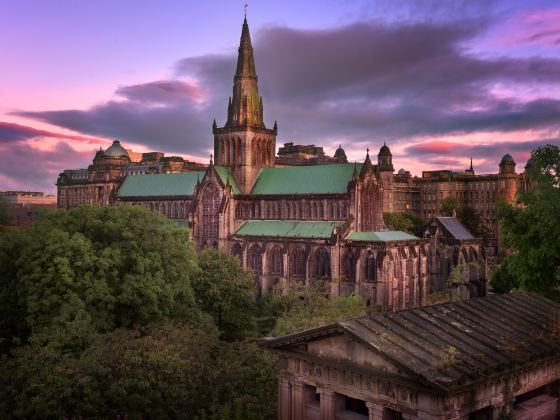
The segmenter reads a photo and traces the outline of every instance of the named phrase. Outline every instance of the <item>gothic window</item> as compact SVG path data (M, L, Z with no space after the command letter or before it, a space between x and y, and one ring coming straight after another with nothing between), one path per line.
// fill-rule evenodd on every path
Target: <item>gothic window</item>
M159 203L155 203L154 208L155 211L158 212L159 212Z
M251 219L255 218L255 203L250 203L249 208L249 219Z
M375 255L370 251L366 254L365 261L365 267L364 265L365 271L365 280L367 281L371 281L373 282L377 280L377 271Z
M249 249L249 266L257 276L262 274L262 253L260 245L256 244Z
M304 218L306 219L310 219L311 217L311 208L310 203L305 203L305 213Z
M154 206L153 203L150 203L149 205L150 211L153 211L154 210Z
M313 219L317 219L318 217L318 206L316 202L315 201L312 205L313 213L312 217Z
M160 208L161 214L165 215L166 213L166 204L164 203L162 203Z
M291 209L290 203L286 202L288 203L285 203L285 212L287 220L292 218Z
M255 203L255 218L260 218L261 216L260 211L260 207L259 203Z
M314 269L316 278L330 278L330 258L328 252L325 248L319 248L315 253L315 260Z
M218 216L220 201L219 192L215 184L209 182L204 191L202 197L202 222L203 236L207 238L213 238L218 236L218 225L219 221Z
M236 204L235 213L235 217L238 219L243 219L243 207L242 203L238 203Z
M305 252L303 248L298 247L292 252L291 271L291 276L301 278L305 277L306 271L305 262L306 264Z
M324 204L325 203L321 202L319 204L319 217L322 221L324 218Z
M355 282L356 278L356 258L355 254L351 250L347 250L344 255L343 259L342 264L343 273L345 281Z
M179 212L178 208L179 208L177 203L174 203L173 209L174 209L173 213L173 217L175 218L179 218Z
M168 218L172 218L172 205L173 204L169 203L167 205L167 216Z
M271 253L271 257L270 266L271 274L276 275L283 275L283 254L282 249L278 246L276 246L272 249Z
M180 205L180 209L179 218L183 219L187 218L185 216L185 207L184 203L181 203Z
M235 243L232 247L231 249L231 253L234 257L238 258L241 263L242 261L242 249L240 244L239 243Z
M275 205L275 218L278 219L281 217L281 206L280 202L276 202Z

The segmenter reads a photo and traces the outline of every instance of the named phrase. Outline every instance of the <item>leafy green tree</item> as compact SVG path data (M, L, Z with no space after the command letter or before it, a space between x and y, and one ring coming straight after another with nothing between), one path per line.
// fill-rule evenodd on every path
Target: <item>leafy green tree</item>
M419 216L412 214L407 213L391 212L385 212L383 215L385 224L388 229L393 230L397 230L406 232L418 236L422 236L423 230L427 223L425 219Z
M383 214L385 224L387 228L391 230L402 231L412 233L413 224L411 220L407 216L406 214L397 212L387 212Z
M504 244L511 251L495 276L495 283L500 288L516 287L540 293L550 298L560 300L560 221L560 162L560 151L557 146L547 145L532 152L532 165L527 175L531 186L528 190L519 192L517 205L501 204L497 215L501 221Z
M0 226L4 226L12 224L12 221L10 213L9 206L8 202L2 197L0 197Z
M150 325L133 329L117 329L108 333L91 333L87 349L80 351L70 351L60 343L65 342L68 329L77 325L60 326L50 331L49 335L34 335L30 344L13 350L12 357L2 360L0 380L0 411L15 419L37 419L71 417L98 419L114 418L119 414L127 414L129 419L190 418L202 417L205 412L209 418L217 418L227 412L236 412L244 419L271 419L275 417L276 405L276 362L272 355L263 352L252 342L227 343L219 340L216 334L191 327L167 323L157 326Z
M42 215L37 222L17 235L6 232L0 233L0 259L3 265L0 275L0 318L9 320L8 324L2 322L2 338L7 339L15 330L36 333L47 331L55 326L76 319L89 321L95 331L110 331L114 328L156 322L169 317L184 320L196 324L202 322L203 316L196 303L191 285L192 275L198 273L196 255L188 239L188 231L139 206L100 208L84 206L67 212L58 212ZM15 306L19 307L17 320L10 312Z
M242 338L249 332L254 330L255 287L252 273L248 270L244 270L241 266L238 259L220 250L208 249L201 252L199 256L200 273L194 277L192 283L198 303L202 310L211 315L215 323L222 334L222 338L229 340Z
M276 314L276 322L271 334L277 336L292 333L306 329L378 312L378 308L374 306L368 306L364 298L360 296L334 296L329 293L328 284L316 281L307 285L297 282L290 285L283 295L269 299L267 303Z
M454 215L459 209L459 204L458 200L454 197L450 196L448 196L442 199L440 206L442 216L447 216L449 217Z

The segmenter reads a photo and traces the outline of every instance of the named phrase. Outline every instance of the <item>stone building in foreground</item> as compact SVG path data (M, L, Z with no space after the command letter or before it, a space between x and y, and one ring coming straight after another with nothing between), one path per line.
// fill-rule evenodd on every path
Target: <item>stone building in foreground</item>
M282 337L263 340L260 346L277 354L279 358L279 420L380 420L407 419L437 420L499 419L501 415L511 414L515 420L551 420L559 418L560 372L560 304L524 292L505 295L497 295L402 311L392 314L360 318L312 329Z

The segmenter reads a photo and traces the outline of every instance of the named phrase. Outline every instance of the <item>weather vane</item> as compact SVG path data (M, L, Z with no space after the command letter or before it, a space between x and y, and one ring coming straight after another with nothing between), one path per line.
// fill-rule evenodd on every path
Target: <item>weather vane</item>
M248 4L246 2L244 5L244 13L246 19L247 13Z

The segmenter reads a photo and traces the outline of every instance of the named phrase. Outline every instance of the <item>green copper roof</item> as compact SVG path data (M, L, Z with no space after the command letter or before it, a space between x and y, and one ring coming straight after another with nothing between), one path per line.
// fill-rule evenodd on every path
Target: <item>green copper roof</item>
M229 176L229 182L232 188L233 195L234 194L241 194L241 191L236 181L229 168L221 166L213 166L224 185L228 184L227 183L228 178Z
M355 164L350 163L348 164L335 164L304 166L299 166L279 168L266 168L262 169L252 190L251 194L256 195L277 195L300 194L321 194L346 193L348 184L352 179ZM357 170L361 170L361 164L357 164Z
M158 174L128 175L118 191L118 197L150 197L173 196L193 196L198 178L201 182L206 172L198 171L193 172Z
M369 232L354 232L347 236L345 240L356 241L372 241L370 242L381 241L386 242L391 241L410 240L414 240L419 239L417 237L402 231L371 231Z
M242 236L259 236L276 237L299 238L330 238L335 227L341 225L341 222L327 221L293 221L271 220L250 220L244 222L237 230L235 235Z

